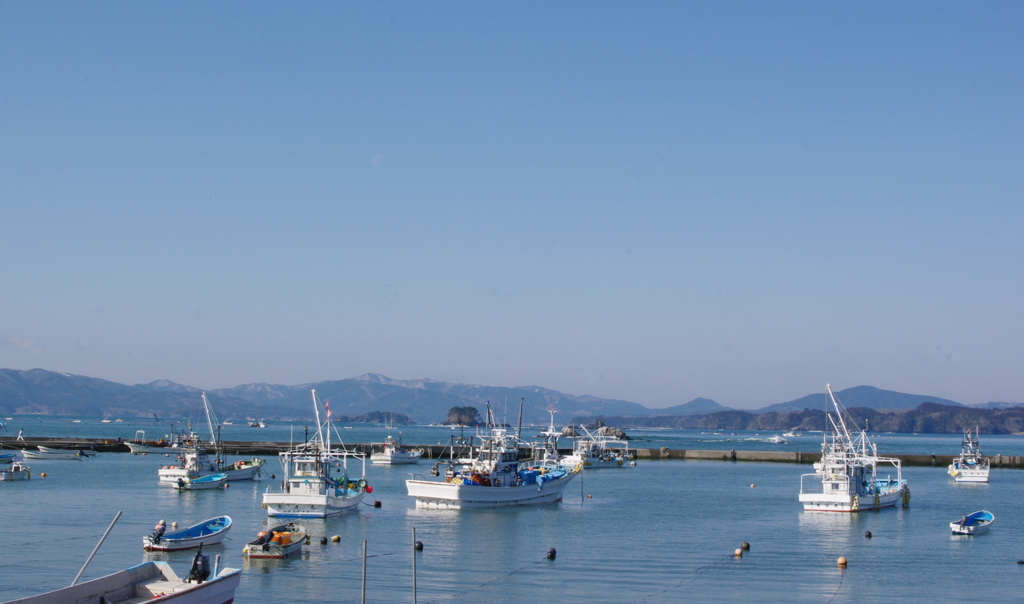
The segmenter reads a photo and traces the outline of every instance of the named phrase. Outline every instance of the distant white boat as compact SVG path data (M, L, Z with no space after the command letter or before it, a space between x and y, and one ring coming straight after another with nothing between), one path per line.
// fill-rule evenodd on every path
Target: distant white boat
M956 521L950 523L950 527L952 534L961 535L977 535L988 531L994 519L994 515L987 511L982 510L967 515Z
M59 449L54 449L40 446L36 451L29 449L22 450L22 455L27 459L60 460L80 460L88 458L90 455L82 451Z
M764 443L765 442L776 444L786 444L790 441L783 437L784 436L777 435L772 436L772 437L765 439Z
M6 604L78 604L106 602L127 602L133 604L159 604L165 602L176 604L224 604L232 602L241 577L241 570L228 568L203 571L195 559L192 567L197 574L206 574L205 578L190 578L182 579L175 574L168 563L154 561L146 562L106 576L53 591L8 602Z
M854 512L893 506L902 499L904 507L909 504L910 495L906 480L902 479L901 459L878 457L876 445L870 442L865 430L860 431L856 436L851 436L846 422L853 422L828 384L825 388L835 410L826 414L832 433L824 435L821 460L814 465L816 473L802 475L799 500L807 511ZM890 474L880 479L878 467L882 464L891 465L897 475L894 479Z
M10 467L0 468L0 481L30 480L31 476L31 468L22 464L21 462L12 462Z
M579 464L584 469L617 468L636 466L634 454L629 451L627 441L618 439L596 436L581 427L584 434L576 438L574 443L573 452L562 459L562 463L571 467Z
M422 451L412 451L405 448L401 441L401 433L399 433L399 438L397 439L389 435L385 438L384 442L380 444L381 450L370 455L371 464L378 465L399 465L418 464L422 455Z
M962 442L962 450L960 456L954 460L948 469L948 473L953 476L956 482L970 482L985 483L989 482L990 466L990 461L981 454L977 428L973 434L970 430L966 428Z

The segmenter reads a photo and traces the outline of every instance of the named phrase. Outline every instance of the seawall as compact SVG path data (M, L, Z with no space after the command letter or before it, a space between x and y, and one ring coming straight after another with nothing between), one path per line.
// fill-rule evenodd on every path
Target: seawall
M820 459L820 452L764 451L742 450L689 450L662 448L657 449L638 448L632 450L639 460L711 460L735 462L758 462L812 464ZM101 452L129 452L127 445L108 439L40 438L28 438L24 441L17 441L15 437L0 437L0 449L15 449L34 448L38 445L57 448L94 450ZM232 455L274 455L288 448L289 443L264 441L227 441L222 443L225 453ZM899 458L905 466L947 467L956 456L927 454L894 454L886 456ZM988 456L993 468L1024 469L1024 456L1010 456L997 454ZM448 459L450 449L445 445L413 445L409 448L422 449L426 459ZM371 453L371 446L367 444L348 445L348 450ZM167 449L166 454L174 453L175 449ZM560 449L564 453L570 453L571 449Z

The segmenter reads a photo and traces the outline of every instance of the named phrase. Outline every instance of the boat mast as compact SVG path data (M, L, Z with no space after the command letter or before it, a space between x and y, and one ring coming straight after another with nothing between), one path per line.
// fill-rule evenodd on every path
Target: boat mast
M324 442L320 420L318 408L316 390L312 388L312 396L314 407L315 416L317 424L317 430L318 434L319 442L322 446Z
M211 413L210 404L204 391L201 395L203 400L206 417L211 437L211 441L215 448L219 445L218 444L211 417Z

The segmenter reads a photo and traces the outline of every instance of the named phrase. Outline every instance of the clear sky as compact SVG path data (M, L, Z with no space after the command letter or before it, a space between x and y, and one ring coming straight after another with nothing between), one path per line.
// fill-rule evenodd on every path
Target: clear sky
M866 385L975 403L1024 399L1024 4L1014 2L544 2L502 3L4 2L0 6L0 368L56 370L132 384L164 379L208 389L257 382L296 384L373 373L500 386L534 385L663 407L703 396L741 409L785 401L825 389Z

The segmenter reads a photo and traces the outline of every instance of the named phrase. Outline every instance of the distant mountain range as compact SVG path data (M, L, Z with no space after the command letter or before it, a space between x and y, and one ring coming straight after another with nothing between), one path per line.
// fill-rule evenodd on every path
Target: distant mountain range
M443 421L451 407L474 406L482 412L489 401L499 420L515 423L520 398L525 400L524 422L546 424L546 408L554 407L559 414L555 421L568 424L574 417L635 417L704 415L735 411L704 397L662 409L652 409L630 401L569 395L538 386L498 387L449 383L430 380L396 380L374 373L352 378L289 386L260 383L206 391L221 420L245 417L282 420L309 420L312 416L310 390L315 389L336 415L356 416L374 412L402 413L420 424ZM197 418L202 411L200 389L164 380L130 386L95 378L36 369L25 371L0 368L0 413L98 417L141 417L155 414L161 417ZM868 386L859 386L837 392L846 406L883 410L911 410L926 402L957 407L966 406L941 398L888 391ZM825 393L819 393L745 413L787 412L825 409ZM977 408L1000 409L1021 405L1017 403L988 403Z

